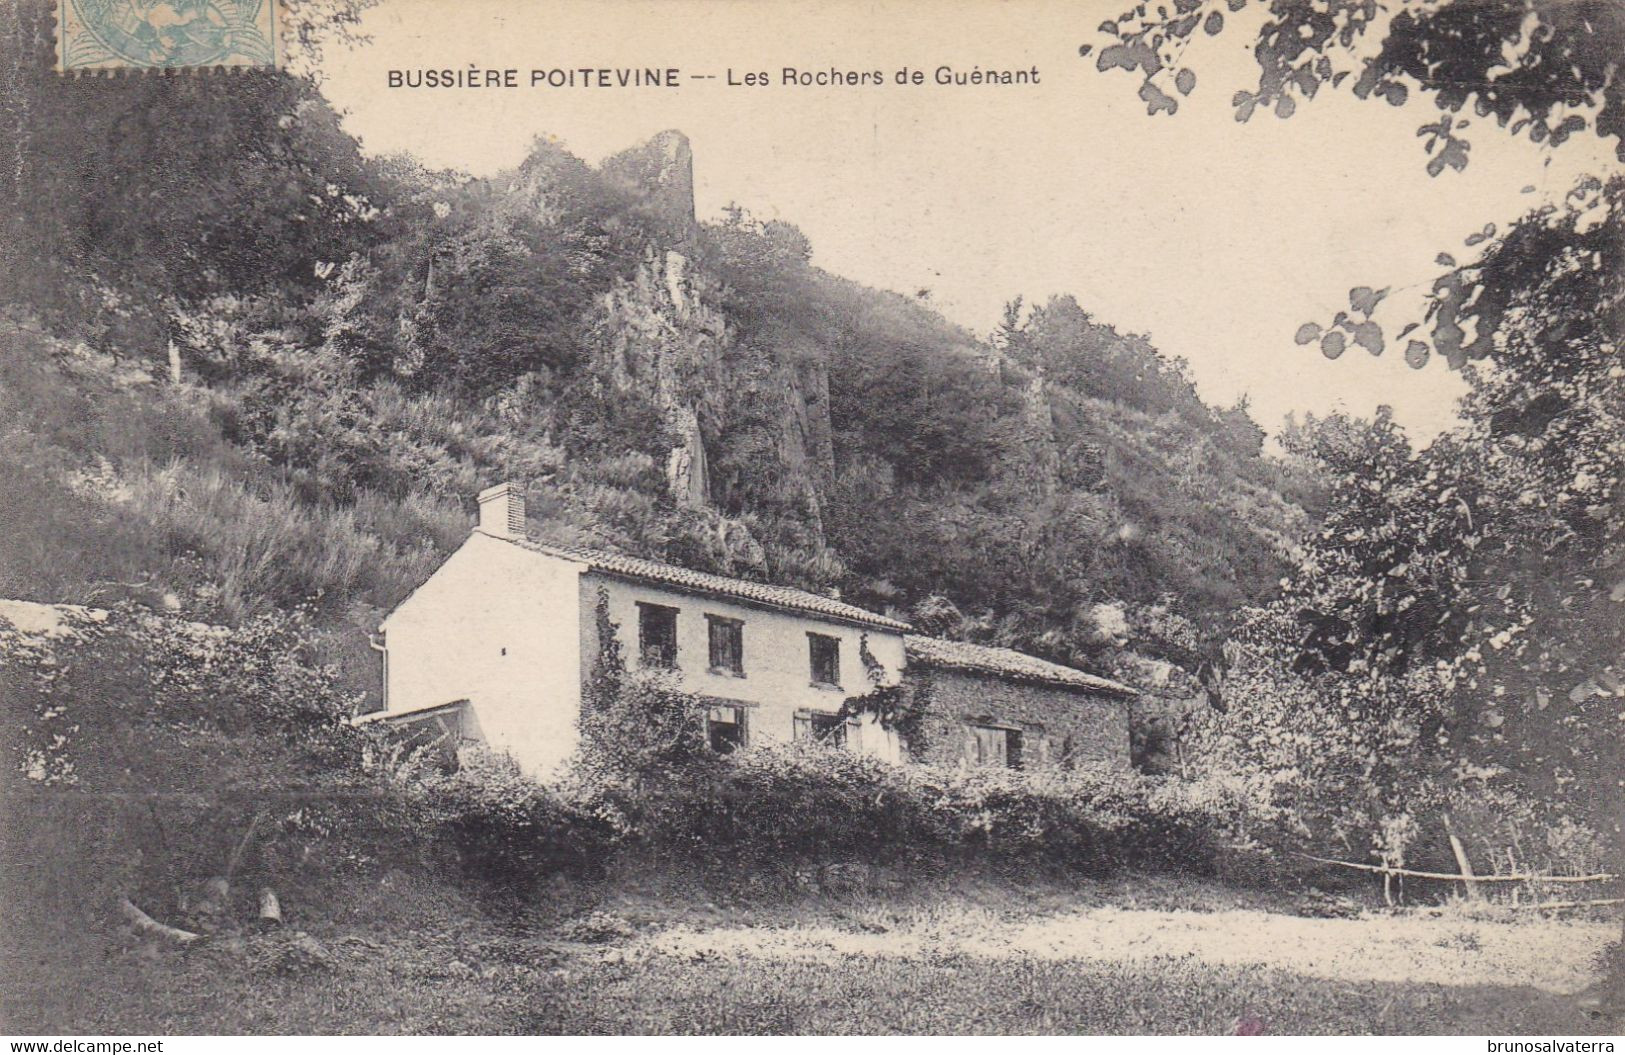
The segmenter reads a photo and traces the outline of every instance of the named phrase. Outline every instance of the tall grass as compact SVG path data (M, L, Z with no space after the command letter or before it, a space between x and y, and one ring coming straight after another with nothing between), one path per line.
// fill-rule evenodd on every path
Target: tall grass
M290 484L275 481L253 488L215 467L172 461L166 464L138 463L120 479L126 506L164 538L171 555L197 555L206 569L206 581L199 585L229 619L239 619L277 601L340 596L380 607L388 606L429 575L467 525L460 508L423 495L411 496L406 504L371 498L364 514L375 524L387 524L392 534L386 537L371 530L356 507L302 505Z
M120 374L110 359L74 352L34 332L0 331L0 437L7 454L0 462L0 596L97 604L132 595L149 600L170 594L201 616L234 622L270 608L313 600L337 610L353 605L387 608L421 582L469 530L462 502L430 492L423 484L394 495L363 491L352 504L302 498L283 471L226 438L214 412L227 394L167 387L145 377ZM389 422L421 438L457 433L447 406L411 407L385 398ZM468 461L435 442L420 452L442 468L437 475L418 465L418 475L471 490L479 474Z

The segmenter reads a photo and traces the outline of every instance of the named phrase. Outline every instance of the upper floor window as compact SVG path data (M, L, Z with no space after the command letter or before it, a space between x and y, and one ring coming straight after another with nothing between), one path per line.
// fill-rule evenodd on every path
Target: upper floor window
M840 688L840 640L836 637L815 633L808 633L811 682L816 686L835 688Z
M708 614L709 650L709 664L711 672L743 677L743 624L741 620Z
M671 669L677 668L677 639L676 624L678 609L661 605L639 602L639 655L644 666Z

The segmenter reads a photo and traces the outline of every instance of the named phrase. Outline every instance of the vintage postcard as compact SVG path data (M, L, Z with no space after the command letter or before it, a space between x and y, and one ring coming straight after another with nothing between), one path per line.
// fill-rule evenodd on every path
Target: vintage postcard
M1625 5L1613 0L281 0L0 0L0 1030L31 1051L190 1051L186 1038L225 1035L1159 1035L1433 1035L1477 1051L1609 1052L1625 1018Z

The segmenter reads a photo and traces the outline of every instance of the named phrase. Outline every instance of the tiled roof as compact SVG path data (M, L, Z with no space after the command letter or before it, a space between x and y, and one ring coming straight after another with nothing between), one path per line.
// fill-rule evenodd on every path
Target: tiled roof
M1129 686L1070 667L1037 658L1011 649L979 645L909 634L904 641L909 664L987 674L1010 679L1084 690L1125 697L1139 694Z
M845 622L899 631L911 629L908 624L835 599L788 587L767 584L696 571L651 560L603 551L543 543L528 539L509 538L510 542L533 551L587 565L594 571L610 576L663 585L686 591L720 596L777 608L807 613Z

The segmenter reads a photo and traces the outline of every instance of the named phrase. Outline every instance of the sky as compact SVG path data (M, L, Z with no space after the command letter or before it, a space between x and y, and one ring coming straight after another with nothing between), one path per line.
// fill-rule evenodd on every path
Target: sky
M876 287L928 295L936 310L980 335L992 331L1007 300L1070 293L1099 320L1148 335L1165 354L1186 359L1204 400L1222 406L1246 396L1256 420L1273 433L1289 412L1370 414L1385 402L1418 440L1448 426L1461 381L1440 362L1412 372L1393 348L1379 358L1355 348L1334 362L1292 340L1301 322L1330 320L1354 286L1394 287L1378 316L1394 331L1415 316L1441 250L1465 259L1464 236L1557 199L1583 174L1617 171L1609 147L1586 135L1551 151L1474 120L1469 167L1430 179L1416 128L1437 114L1421 96L1402 108L1326 90L1286 121L1265 113L1238 124L1228 100L1257 81L1248 23L1238 21L1217 37L1194 37L1183 58L1198 80L1176 115L1147 116L1135 75L1098 72L1077 48L1101 42L1096 26L1125 9L1122 0L822 0L814 5L754 0L383 0L360 25L371 41L353 50L331 48L323 64L324 90L369 154L411 153L428 165L487 175L519 163L539 134L593 163L669 128L681 129L693 144L697 212L703 221L736 202L759 218L791 221L811 239L816 266ZM530 88L532 68L671 66L682 70L679 88ZM518 69L519 88L387 88L390 69ZM886 86L781 86L783 68L882 71ZM935 86L932 71L1038 69L1038 84ZM901 67L925 71L926 85L892 84ZM728 84L760 70L769 86Z

